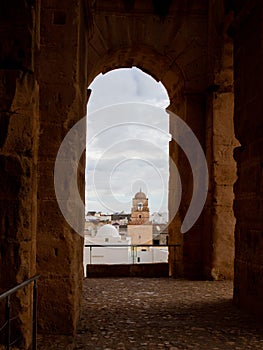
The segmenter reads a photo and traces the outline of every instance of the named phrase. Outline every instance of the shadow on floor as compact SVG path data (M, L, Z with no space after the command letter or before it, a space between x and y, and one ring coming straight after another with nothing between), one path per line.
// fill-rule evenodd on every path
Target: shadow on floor
M156 279L126 278L108 279L86 279L84 284L83 305L83 310L76 338L62 337L51 337L41 338L38 349L88 349L95 350L105 349L109 350L140 349L168 349L172 350L183 349L206 350L227 349L263 349L263 326L251 316L237 309L232 302L232 283L227 281L219 282L174 280L175 279Z

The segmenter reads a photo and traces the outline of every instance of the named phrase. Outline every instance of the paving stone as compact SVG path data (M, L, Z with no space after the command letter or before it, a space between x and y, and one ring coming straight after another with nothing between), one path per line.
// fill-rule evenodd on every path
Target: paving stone
M263 349L263 325L253 318L253 316L245 313L234 306L232 300L232 282L228 281L211 282L207 281L191 281L171 279L150 279L132 278L114 279L106 278L104 279L88 279L84 280L83 305L82 314L77 334L74 338L63 336L39 336L38 349L43 350L63 349L118 350L137 350L141 349L156 350L160 349L179 350L193 349L198 350L238 350Z

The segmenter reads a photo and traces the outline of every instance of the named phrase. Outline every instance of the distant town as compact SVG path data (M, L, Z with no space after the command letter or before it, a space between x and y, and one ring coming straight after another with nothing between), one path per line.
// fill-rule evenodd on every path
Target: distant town
M148 199L145 194L141 190L134 195L132 202L131 213L120 212L111 214L105 214L101 212L89 211L86 216L84 233L85 235L84 265L85 269L88 264L111 264L150 263L167 262L168 256L168 217L167 213L156 213L150 214L148 203Z
M131 237L131 244L137 244L149 242L149 244L158 245L163 245L168 244L168 212L155 212L150 214L148 206L148 200L143 192L139 191L133 199L133 204L131 213L126 213L123 211L110 214L101 212L91 211L87 212L85 219L85 236L94 237L97 235L99 229L105 225L111 225L116 229L123 240L129 236ZM137 230L144 231L146 226L148 226L148 231L147 238L145 233L137 236L132 232ZM140 226L143 225L144 227L135 230L135 226ZM143 198L135 198L139 196Z

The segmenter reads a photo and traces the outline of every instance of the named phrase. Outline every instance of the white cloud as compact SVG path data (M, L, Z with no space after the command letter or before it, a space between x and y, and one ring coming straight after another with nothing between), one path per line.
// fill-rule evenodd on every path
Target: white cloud
M151 211L167 211L168 155L168 144L170 137L168 130L168 115L164 109L169 103L167 93L162 85L136 68L132 69L120 69L97 77L91 85L92 93L88 106L87 141L86 199L86 210L109 211L119 211L123 210L130 211L132 197L141 186L148 196Z
M119 69L109 72L104 75L101 74L95 78L90 87L92 92L88 107L90 112L91 112L103 107L108 106L114 103L133 102L141 102L152 103L155 105L163 107L167 107L169 103L169 99L166 91L162 84L155 81L151 76L147 75L137 68L133 67L132 69Z

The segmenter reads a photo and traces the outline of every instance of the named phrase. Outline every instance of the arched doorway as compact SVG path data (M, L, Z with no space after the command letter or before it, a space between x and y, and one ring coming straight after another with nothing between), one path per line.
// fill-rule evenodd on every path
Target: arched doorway
M132 228L137 230L136 240L134 234L130 239L132 244L153 244L153 238L161 240L162 244L166 244L168 225L168 205L169 143L171 137L169 133L169 114L164 110L169 104L169 98L164 87L160 82L156 82L152 77L138 69L134 66L133 68L113 70L103 75L99 75L89 87L91 93L88 105L87 122L87 153L86 194L86 213L90 213L85 224L86 239L91 244L99 228L106 221L118 225L123 239L129 236ZM141 227L131 226L132 220L131 216L132 198L140 190L144 191L149 199L149 207L145 212L148 216ZM157 248L148 247L149 255L143 260L153 262L153 256L157 260L158 253L151 252ZM117 220L118 213L130 218L125 224ZM85 254L86 249L84 253L84 260L88 263L90 259L90 253ZM139 251L144 248L140 246ZM165 255L166 246L163 253ZM162 229L158 234L158 230Z

